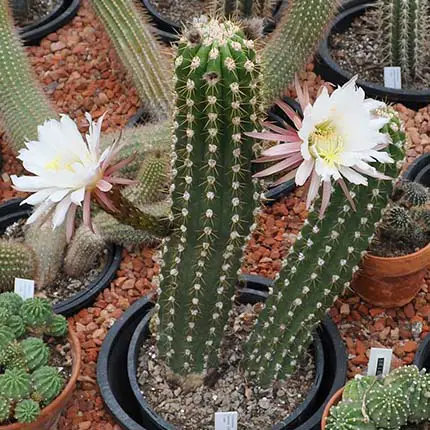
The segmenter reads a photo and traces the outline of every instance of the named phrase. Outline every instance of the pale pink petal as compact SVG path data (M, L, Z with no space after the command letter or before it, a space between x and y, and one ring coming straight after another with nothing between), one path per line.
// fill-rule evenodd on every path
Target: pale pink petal
M129 157L125 159L124 159L117 163L113 165L106 169L105 174L107 177L116 171L121 169L130 163L135 159L136 155L137 154L134 154Z
M75 216L77 208L76 204L72 203L67 213L66 218L66 239L68 243L69 243L73 235L75 226Z
M322 219L325 212L329 203L330 198L331 194L331 189L332 189L330 181L323 181L323 189L322 200L319 214L319 218Z
M297 152L300 152L301 148L301 142L293 142L291 143L277 144L263 151L262 154L264 156L271 156L286 155Z
M104 180L112 184L129 185L135 185L139 184L139 181L125 178L113 177L104 177Z
M97 189L98 189L103 192L107 192L111 190L112 188L112 184L103 179L100 179L97 183Z
M297 186L302 186L307 180L311 174L314 167L314 161L315 160L311 159L310 160L306 160L302 162L297 171L296 178L295 176Z
M311 204L317 195L320 186L321 180L320 176L317 174L315 170L314 170L311 177L310 184L307 196L306 204L306 208L309 208Z
M297 154L272 166L254 175L253 177L258 178L268 176L290 168L302 160L301 154Z
M258 139L271 141L286 142L300 142L300 140L296 132L295 134L294 134L290 132L286 132L283 134L279 134L267 132L248 132L243 134L247 135L246 136Z
M356 211L356 207L351 195L350 194L345 182L343 179L340 179L336 181L341 187L341 188L349 202L353 210Z
M262 121L261 123L262 127L263 127L276 132L282 134L285 132L285 129L269 122L266 122Z
M303 111L306 109L307 105L309 105L310 104L308 87L306 81L304 84L304 88L302 89L297 75L295 75L295 88L300 105Z
M283 176L273 183L273 186L276 186L288 181L294 178L296 174L297 170L298 169L293 169L292 171Z
M90 191L86 191L83 206L83 221L86 226L90 228L91 228L91 193Z
M292 120L294 124L297 129L300 129L302 125L302 120L300 117L289 105L282 101L278 101L276 104L280 107L287 116Z
M256 160L253 160L253 163L261 164L262 163L272 162L282 160L289 157L288 156L288 155L281 154L283 155L273 156L265 156L261 157Z
M117 212L117 208L115 207L113 203L106 194L96 189L95 194L96 197L102 205L104 205L109 211L113 212Z

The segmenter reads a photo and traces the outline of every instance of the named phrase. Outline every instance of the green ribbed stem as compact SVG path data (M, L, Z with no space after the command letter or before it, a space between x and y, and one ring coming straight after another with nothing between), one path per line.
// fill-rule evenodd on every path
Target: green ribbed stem
M227 17L243 18L256 17L271 19L273 11L279 0L211 0L208 8L209 12L213 14L217 13Z
M176 59L177 92L173 163L174 182L172 187L173 209L172 217L179 228L164 243L161 280L159 350L174 371L179 373L198 372L214 365L233 296L244 240L253 221L253 213L259 199L256 183L252 179L251 162L256 156L254 142L243 133L255 129L264 109L260 102L260 87L261 77L252 41L245 39L241 30L231 22L219 23L213 20L188 30L180 41Z
M317 210L311 210L309 216L288 256L283 262L281 271L270 296L247 345L248 359L246 365L251 374L255 374L261 384L267 385L273 380L291 374L312 340L312 331L320 322L337 297L350 282L353 273L357 270L362 254L368 247L369 238L374 234L375 224L381 219L381 213L385 208L392 190L392 181L379 181L369 177L368 186L350 186L358 211L353 211L346 200L340 187L336 186L331 198L330 204L321 221ZM390 134L396 144L390 145L390 151L393 158L398 161L403 159L404 133L400 131L400 122L393 112L389 110L390 122L383 130ZM394 178L398 177L399 167L395 163L384 165L374 165L381 171Z

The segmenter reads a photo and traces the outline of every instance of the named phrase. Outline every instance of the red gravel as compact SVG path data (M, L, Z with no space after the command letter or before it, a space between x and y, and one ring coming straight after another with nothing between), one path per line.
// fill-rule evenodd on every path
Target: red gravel
M122 127L139 105L139 100L115 54L101 25L95 17L86 0L84 0L78 15L71 23L44 39L39 47L28 48L28 53L40 81L60 112L67 113L78 119L81 126L86 125L82 115L89 110L95 118L108 111L104 125L105 131ZM98 352L106 333L122 312L136 300L150 291L152 276L159 270L152 260L152 249L144 249L136 253L124 252L120 269L110 287L101 294L93 306L80 312L72 319L83 347L83 370L78 387L70 406L61 420L59 428L63 430L120 430L105 409L96 384L96 364ZM394 347L395 366L411 362L420 339L430 331L430 278L427 278L418 297L410 304L398 310L385 310L369 306L349 291L337 302L331 311L331 316L339 327L349 352L349 377L363 371L367 364L369 348L373 346ZM266 208L260 219L260 227L254 234L250 242L244 266L246 272L272 277L280 267L280 262L307 214L303 200L303 190L297 190L294 194ZM424 152L430 152L430 106L415 113L398 104L396 107L404 119L409 141L408 162ZM20 166L7 148L0 132L0 148L5 162L4 171L10 174L20 172ZM314 72L310 64L300 78L309 82L311 97L315 94L322 81ZM0 182L0 202L9 199L15 194L5 182Z

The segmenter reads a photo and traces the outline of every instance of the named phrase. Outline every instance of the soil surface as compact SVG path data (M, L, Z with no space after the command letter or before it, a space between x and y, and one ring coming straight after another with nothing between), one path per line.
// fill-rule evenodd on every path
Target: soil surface
M355 19L349 29L343 33L336 33L331 35L329 39L330 52L334 60L346 71L353 75L358 74L360 80L366 81L382 85L384 85L384 66L396 66L388 63L384 57L383 41L375 36L376 27L377 21L371 11ZM428 90L430 83L430 67L422 76L414 77L413 80L409 79L402 73L402 88L406 89L421 90ZM430 50L426 53L421 53L427 57L426 64L430 64Z
M230 323L230 328L222 348L220 364L221 376L212 388L202 385L200 380L194 387L188 383L194 379L187 377L180 381L169 378L171 371L166 364L158 359L156 347L149 339L142 347L139 359L138 379L142 392L157 413L179 430L211 429L213 425L215 412L230 411L237 411L240 418L237 428L254 430L267 428L267 423L275 423L284 420L303 402L315 379L315 367L313 353L307 353L293 375L267 388L262 388L253 383L253 378L245 374L242 363L245 356L244 343L257 315L257 309L262 307L258 304L253 307L250 305L233 308L234 316Z
M40 20L44 17L48 15L59 5L64 1L62 0L33 0L28 15L27 13L23 14L15 10L14 16L17 26L22 27L31 24ZM12 0L12 4L15 2Z
M192 22L193 18L198 17L207 13L208 6L207 5L207 0L150 0L150 2L158 13L164 18L177 24L188 24Z

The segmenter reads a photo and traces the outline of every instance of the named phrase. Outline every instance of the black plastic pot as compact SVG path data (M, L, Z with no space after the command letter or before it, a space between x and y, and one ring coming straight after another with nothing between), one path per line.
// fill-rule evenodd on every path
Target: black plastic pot
M50 14L34 22L19 29L19 34L22 41L27 45L31 45L38 44L42 38L62 27L76 15L80 5L80 0L64 0L52 10Z
M171 43L177 41L179 37L177 36L181 33L182 27L179 23L170 20L159 13L149 0L141 0L141 2L149 14L154 24L156 29L156 33L163 41L167 43ZM285 6L284 4L285 0L281 0L279 4L276 8L274 12L274 17L273 22L269 23L265 26L265 32L267 33L272 32L275 26L274 24L279 18L281 13Z
M346 377L346 352L336 327L328 318L314 334L313 350L315 355L316 375L314 383L303 403L285 420L271 427L272 430L315 430L319 428L323 407L333 393L344 384ZM139 353L142 345L149 336L149 322L152 315L148 311L137 326L130 342L127 359L129 384L136 400L138 405L138 410L133 412L136 420L147 430L175 430L174 426L168 423L152 410L142 394L137 379L137 370ZM267 297L267 291L273 282L265 278L246 274L242 279L239 286L244 289L239 291L238 300L243 303L254 303L264 301ZM119 423L127 429L134 430L135 427L125 427L123 422Z
M414 362L414 364L420 368L421 369L427 369L427 371L430 371L430 334L424 338L420 344L418 349L415 355Z
M316 73L320 75L327 81L337 84L343 84L352 78L353 74L349 73L341 68L333 59L330 52L329 43L329 38L332 33L340 33L344 32L348 29L355 18L364 14L366 10L375 4L370 0L366 2L360 1L354 1L344 5L339 15L333 20L328 29L327 36L321 43L319 47L318 56L316 64ZM369 96L394 103L401 103L412 109L418 109L427 105L430 103L430 90L421 90L392 89L381 85L359 80L357 83L365 92Z
M109 245L108 250L106 266L98 276L85 290L81 291L69 298L54 305L54 311L65 316L69 316L78 312L82 309L92 304L100 293L107 287L114 278L120 264L122 251L121 247L114 245ZM21 199L14 199L0 205L0 235L7 227L20 219L28 217L32 211L31 205L20 205Z
M417 158L408 168L403 176L406 179L417 182L421 183L423 185L430 187L430 153L426 153Z

